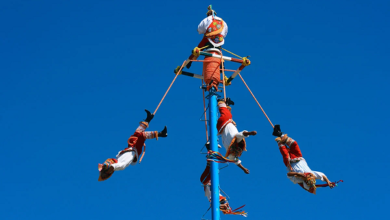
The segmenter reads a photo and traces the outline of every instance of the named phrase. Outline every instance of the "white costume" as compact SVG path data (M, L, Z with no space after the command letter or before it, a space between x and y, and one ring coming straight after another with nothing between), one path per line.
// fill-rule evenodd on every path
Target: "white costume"
M124 170L126 168L130 165L134 165L133 166L137 164L138 154L137 155L136 149L134 149L135 151L128 151L124 153L120 154L123 151L119 151L116 157L118 161L117 163L111 165L114 167L114 171ZM137 160L134 160L135 159Z
M221 133L222 143L226 150L227 152L229 148L229 147L235 137L237 142L241 142L244 138L250 137L248 136L243 135L243 132L247 132L246 130L239 132L235 125L232 123L228 123L224 128ZM233 160L235 159L235 156L233 154L229 154L228 157L228 159ZM238 160L235 164L237 165L241 163L241 160Z
M292 162L291 160L290 164L293 172L302 173L312 173L318 181L319 180L324 181L323 177L324 175L324 173L316 171L312 171L308 166L305 160L305 159L301 158L303 159L296 161L298 162ZM302 178L291 176L287 176L294 184L301 183L303 183L303 187L308 190L309 190L309 186L304 182ZM287 172L292 172L288 169L290 168L287 168Z
M225 102L218 102L219 110L221 115L218 120L217 124L217 128L220 135L221 135L222 141L223 146L225 147L227 152L226 157L231 160L238 159L235 164L238 165L242 162L238 158L242 152L246 150L246 146L244 138L248 137L243 134L246 130L239 132L235 125L234 121L232 119L232 114L228 109ZM237 144L242 142L242 147L237 147ZM241 152L237 152L237 150L240 151Z

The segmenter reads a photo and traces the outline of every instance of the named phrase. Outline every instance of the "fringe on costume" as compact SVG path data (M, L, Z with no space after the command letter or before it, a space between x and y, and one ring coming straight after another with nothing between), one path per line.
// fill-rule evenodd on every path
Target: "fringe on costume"
M225 197L221 196L220 197L220 206L224 206L227 208L220 208L220 209L223 214L236 215L240 215L246 217L247 217L247 213L245 211L239 210L244 207L246 206L244 205L242 206L233 210L230 206L228 202Z
M236 209L232 210L231 211L231 207L230 209L226 211L227 210L221 210L223 214L236 215L240 215L245 217L249 216L247 215L249 214L244 211L240 210L237 211L237 209L240 209L244 207L245 205L242 206Z
M207 161L211 161L219 163L236 163L237 161L235 160L231 160L223 156L218 152L210 150L209 150L206 156L207 160Z

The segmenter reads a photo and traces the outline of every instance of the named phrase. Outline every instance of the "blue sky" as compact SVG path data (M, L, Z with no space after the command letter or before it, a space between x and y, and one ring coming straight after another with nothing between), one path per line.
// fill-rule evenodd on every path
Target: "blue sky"
M147 151L142 163L117 173L108 181L98 182L97 165L126 147L127 139L145 117L144 109L154 110L174 77L173 69L182 63L202 38L195 29L204 16L209 3L227 23L229 27L225 48L242 56L250 55L252 64L241 73L274 124L281 124L282 130L298 141L311 169L325 173L332 181L342 179L346 181L335 189L319 189L317 195L311 195L289 181L285 175L285 168L273 136L271 127L238 77L227 90L227 95L234 100L233 115L239 130L257 130L258 136L247 138L248 150L241 158L243 165L251 170L248 176L233 164L220 172L220 186L231 198L230 203L233 208L246 204L245 210L249 213L248 219L285 219L295 215L319 219L384 219L387 213L389 190L386 186L389 150L387 146L389 117L389 62L390 58L389 1L332 1L244 1L22 1L14 0L0 2L0 22L2 29L0 36L0 126L3 175L0 179L0 219L105 219L109 218L144 219L200 219L209 206L198 179L205 166L205 158L199 152L205 142L204 124L199 120L203 110L202 94L199 80L180 75L151 123L149 130L160 130L167 124L169 138L147 141ZM194 63L191 71L200 74L202 64ZM244 217L222 215L222 219L240 219ZM228 69L239 68L235 63L226 63Z

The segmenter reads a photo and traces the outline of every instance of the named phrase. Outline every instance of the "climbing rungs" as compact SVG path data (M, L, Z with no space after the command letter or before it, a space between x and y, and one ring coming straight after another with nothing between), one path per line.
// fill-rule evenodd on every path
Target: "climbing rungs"
M234 62L239 63L243 63L243 60L230 57L222 56L223 59L225 60ZM221 58L221 56L221 55L214 54L201 51L200 54L201 55L202 55L210 57Z

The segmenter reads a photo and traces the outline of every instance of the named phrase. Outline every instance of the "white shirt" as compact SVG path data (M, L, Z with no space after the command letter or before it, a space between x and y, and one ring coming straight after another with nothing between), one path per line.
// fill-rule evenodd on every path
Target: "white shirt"
M243 132L247 130L245 130L241 132L238 132L238 130L235 125L232 124L234 123L228 123L224 128L221 133L222 143L226 150L227 152L232 140L236 137L236 142L241 142L243 139L244 138L249 136L245 136L244 137ZM228 158L232 160L236 158L232 155L229 155ZM236 163L237 165L241 163L241 162L239 159Z
M303 159L297 162L291 162L291 167L293 171L293 172L302 173L312 173L315 177L315 178L319 180L324 181L323 177L324 175L324 173L316 171L312 171L308 166L306 161L302 158ZM309 186L304 182L302 178L291 176L287 176L294 184L301 183L303 183L304 188L308 190L309 190ZM288 169L290 168L287 168L287 172L292 172Z
M207 29L212 22L213 20L212 16L211 15L206 18L202 20L198 26L198 33L201 34L205 34L207 30ZM228 32L228 27L225 21L224 23L224 27L221 33L220 34L225 38ZM222 19L216 16L213 17L217 20L222 20Z

